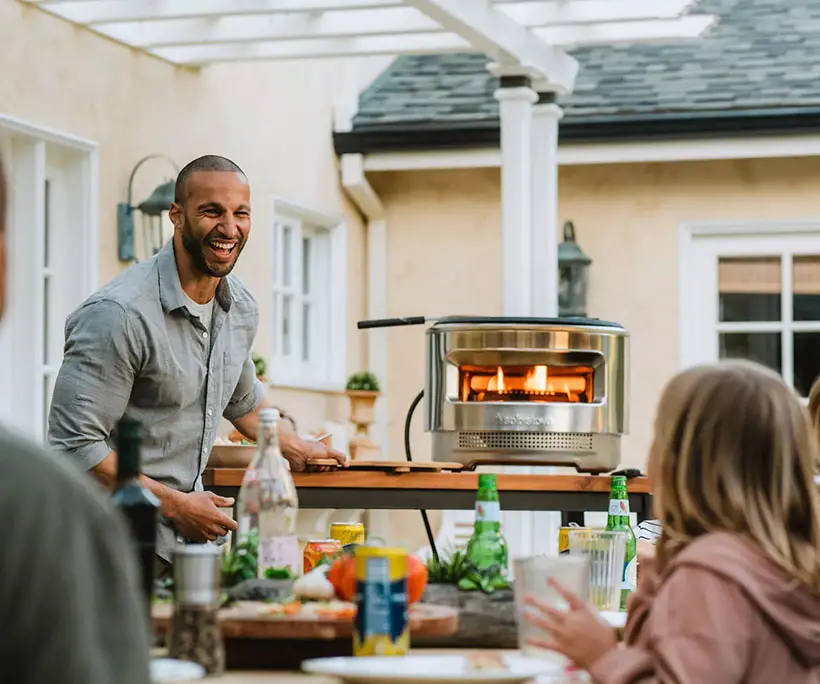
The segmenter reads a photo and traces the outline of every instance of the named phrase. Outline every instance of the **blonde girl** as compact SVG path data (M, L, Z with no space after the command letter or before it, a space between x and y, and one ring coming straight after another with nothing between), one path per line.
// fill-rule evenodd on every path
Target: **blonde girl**
M659 404L647 468L653 485L655 513L664 526L655 559L641 567L642 583L630 606L623 646L617 644L615 635L577 596L563 592L571 608L560 612L531 599L531 620L543 628L544 638L537 643L562 653L590 673L599 684L810 684L817 684L820 661L820 504L813 480L818 446L806 413L794 394L777 374L752 362L732 361L683 371L666 386Z

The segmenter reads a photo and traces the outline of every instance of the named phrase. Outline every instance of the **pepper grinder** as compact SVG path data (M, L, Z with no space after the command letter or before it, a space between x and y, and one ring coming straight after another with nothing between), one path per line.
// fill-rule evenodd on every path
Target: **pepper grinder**
M173 553L174 591L174 612L169 635L169 656L176 659L193 662L202 666L210 676L221 674L225 667L225 651L218 618L220 602L221 550L218 546L207 544L177 545Z

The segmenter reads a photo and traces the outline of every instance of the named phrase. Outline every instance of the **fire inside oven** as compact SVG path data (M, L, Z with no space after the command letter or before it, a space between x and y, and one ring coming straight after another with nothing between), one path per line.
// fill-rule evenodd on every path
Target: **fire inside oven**
M518 365L490 366L463 365L459 366L459 392L460 402L531 402L554 403L592 403L594 394L594 370L592 366L580 365L576 366Z

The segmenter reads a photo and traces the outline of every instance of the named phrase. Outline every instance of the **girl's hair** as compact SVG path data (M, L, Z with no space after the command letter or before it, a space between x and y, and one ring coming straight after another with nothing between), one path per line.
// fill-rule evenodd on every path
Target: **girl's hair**
M663 392L658 409L649 461L649 474L656 487L654 504L665 529L657 550L661 570L684 547L699 536L718 531L736 533L752 541L765 556L816 593L820 595L820 499L813 481L818 446L806 413L793 392L775 372L752 362L730 361L685 370L670 381Z
M814 382L809 393L808 402L809 412L815 435L819 445L820 443L820 376Z

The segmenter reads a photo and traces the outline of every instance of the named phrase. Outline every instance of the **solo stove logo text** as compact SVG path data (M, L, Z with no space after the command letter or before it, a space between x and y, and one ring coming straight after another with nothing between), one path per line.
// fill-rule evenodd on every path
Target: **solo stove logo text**
M549 428L553 427L553 421L550 417L534 416L528 416L504 415L499 412L496 416L496 421L500 426L517 427Z

